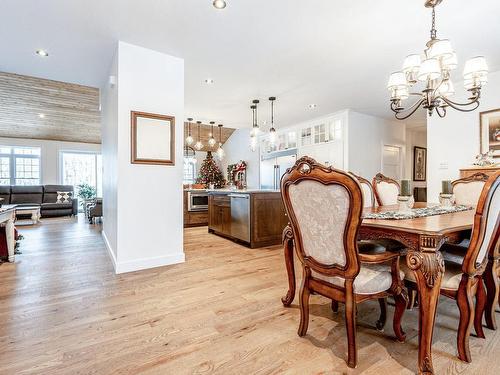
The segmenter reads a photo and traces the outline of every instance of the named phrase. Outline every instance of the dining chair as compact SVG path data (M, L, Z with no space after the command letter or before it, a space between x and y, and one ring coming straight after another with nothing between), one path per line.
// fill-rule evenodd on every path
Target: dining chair
M489 176L487 174L479 172L467 177L455 180L452 183L452 190L455 197L455 202L457 205L476 206L478 202L482 189Z
M372 184L375 196L377 201L380 206L389 205L393 205L397 204L397 199L400 191L400 187L399 183L395 180L385 176L381 173L379 173L372 179Z
M300 312L299 336L304 336L307 332L309 321L309 297L311 293L320 294L336 302L344 303L348 343L348 366L354 368L357 363L356 334L356 305L367 300L384 298L390 295L394 296L396 304L393 322L394 333L399 341L405 341L405 334L401 327L401 321L407 302L406 294L402 282L402 274L399 269L399 253L385 252L381 254L369 255L359 253L357 239L362 213L362 188L356 179L346 172L319 164L312 158L302 157L281 178L281 192L287 214L289 218L296 253L302 265L303 276L299 294Z
M500 172L495 173L484 185L477 204L470 243L462 263L450 262L445 262L445 272L442 279L440 294L456 300L460 313L460 317L457 338L458 358L466 362L472 362L469 348L469 339L470 331L473 324L478 337L485 338L482 326L482 318L487 300L486 292L482 277L488 261L488 254L498 254L500 198ZM402 264L401 268L405 273L405 279L415 285L416 282L414 272L409 269L406 264ZM475 306L473 300L474 296L476 300Z

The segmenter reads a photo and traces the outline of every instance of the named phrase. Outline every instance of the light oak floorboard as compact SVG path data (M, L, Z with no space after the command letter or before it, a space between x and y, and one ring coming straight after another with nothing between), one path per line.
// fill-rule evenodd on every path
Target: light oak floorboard
M16 264L0 264L0 374L159 374L411 374L416 372L417 346L417 310L406 312L403 322L408 338L404 345L395 341L390 322L394 308L390 306L387 326L384 333L373 329L379 311L377 301L360 304L358 316L358 369L349 369L345 363L347 344L342 304L338 313L332 313L329 301L319 296L311 296L311 317L308 334L303 338L298 337L299 312L296 300L291 308L284 308L279 299L286 291L287 283L281 247L250 249L208 233L206 227L185 229L186 263L167 267L119 275L115 275L97 225L89 225L82 219L58 219L44 219L41 225L19 227L25 239L22 243L22 255L16 256ZM433 350L436 374L500 374L500 331L485 330L487 338L483 340L473 336L470 340L473 362L465 365L456 358L456 329L458 325L458 310L454 301L441 298L436 326Z

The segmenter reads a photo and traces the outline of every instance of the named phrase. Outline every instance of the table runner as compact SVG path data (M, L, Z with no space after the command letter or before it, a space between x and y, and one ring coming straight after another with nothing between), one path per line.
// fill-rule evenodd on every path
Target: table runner
M408 212L392 211L381 212L377 213L368 213L363 215L363 219L394 219L399 220L438 215L446 214L456 212L471 210L473 208L468 206L460 205L449 207L444 207L438 205L422 208L418 208L412 209Z

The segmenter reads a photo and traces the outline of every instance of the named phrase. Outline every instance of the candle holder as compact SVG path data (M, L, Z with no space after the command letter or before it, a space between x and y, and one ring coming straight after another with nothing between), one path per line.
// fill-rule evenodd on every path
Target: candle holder
M439 196L439 201L442 208L448 209L452 209L454 205L455 201L455 197L454 194L449 194L441 193Z
M410 212L414 205L414 200L413 196L408 196L398 195L397 202L398 200L399 207L398 211L400 212L404 212L405 213Z

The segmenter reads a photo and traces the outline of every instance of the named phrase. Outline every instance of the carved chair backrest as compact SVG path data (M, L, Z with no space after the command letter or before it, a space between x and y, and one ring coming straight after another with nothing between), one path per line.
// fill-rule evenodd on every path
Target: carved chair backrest
M392 205L397 204L397 198L399 194L400 188L399 183L395 180L378 173L373 179L372 184L377 202L380 206L387 205Z
M455 196L455 202L460 205L475 206L478 204L479 198L481 194L483 187L489 176L483 173L479 172L472 175L468 177L456 180L452 182L453 193Z
M359 272L359 264L357 244L357 234L361 222L362 204L362 194L361 187L357 180L349 174L343 171L321 165L311 158L302 156L283 176L281 180L281 194L292 228L297 255L305 267L328 276L337 276L352 280Z
M363 207L375 207L377 204L374 193L372 184L366 179L351 172L350 173L355 177L356 177L361 186L363 195L363 203L364 201Z
M477 204L470 244L463 263L462 270L471 276L483 272L487 259L487 254L493 255L498 253L500 233L500 170L490 177L484 185Z

